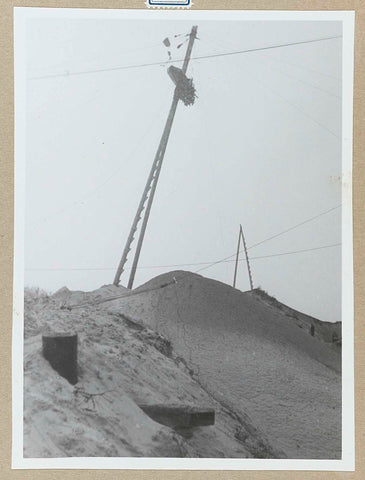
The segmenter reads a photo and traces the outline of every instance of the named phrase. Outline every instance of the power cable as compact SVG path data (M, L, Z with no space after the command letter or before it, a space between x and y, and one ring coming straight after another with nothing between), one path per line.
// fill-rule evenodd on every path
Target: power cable
M259 78L251 73L251 76L265 88L274 95L281 99L284 102L288 104L293 108L325 130L337 139L341 139L336 133L331 130L325 125L320 122L309 114L299 106L270 87L264 82ZM290 78L300 81L305 84L307 84L314 88L317 88L307 82L299 80L294 77L287 76ZM210 43L216 44L216 41ZM328 90L324 92L329 93ZM319 88L319 90L324 90ZM286 74L283 71L282 73Z
M122 294L104 298L99 300L93 300L81 304L67 305L61 307L62 309L71 310L75 308L80 308L84 307L97 305L118 299L134 296L144 293L162 289L170 285L176 284L176 278L172 281L152 288L136 289L136 291L131 291Z
M260 256L254 257L250 257L250 260L262 259L265 258L277 257L295 254L314 251L329 248L340 246L343 244L339 243L335 243L337 244L333 244L316 247L308 249L305 249L293 251L289 251L275 254ZM240 261L244 260L245 259L240 259ZM235 260L231 260L232 262Z
M269 67L287 77L293 80L308 86L312 88L327 94L335 98L339 99L343 98L342 97L338 95L311 83L305 80L297 78L278 68L270 67ZM264 56L270 60L272 59L268 56L266 55Z
M341 204L338 205L316 215L310 218L291 227L267 238L263 240L248 247L248 250L264 243L275 238L291 231L314 220L335 210L341 207L343 205Z
M158 47L162 48L163 44L162 42L156 42L158 43L150 44L150 45L129 50L125 50L117 52L117 55L120 56L130 55L137 52L150 50L155 48ZM54 68L58 69L60 68L64 65L64 61L63 63L58 62L57 64L49 65L46 67L39 67L43 69L47 68L45 69ZM93 57L86 60L89 61L95 61L97 56L93 55ZM37 77L36 74L35 76L30 78L34 78Z
M78 304L68 305L62 305L61 309L71 310L76 308L80 308L92 306L96 306L114 300L126 298L162 289L172 285L176 285L178 282L175 276L172 281L163 284L156 287L148 288L137 288L136 291L129 291L129 292L97 300L91 300L91 301ZM287 255L305 252L334 247L341 245L341 243L301 250L288 252L283 252L279 254L265 256L259 257L253 257L257 259L260 258L268 258L270 257ZM179 281L188 276L189 273L185 274L185 275L178 277Z
M289 232L314 220L331 212L341 207L342 203L307 219L295 225L276 234L266 238L261 241L249 246L247 249L249 250L260 245L280 236ZM199 265L208 265L194 272L195 273L211 267L217 264L226 262L237 254L235 253L224 258L214 262L201 262L185 264L160 265L158 266L149 266L139 267L140 269L153 268L164 268L177 267ZM114 270L115 268L109 267L105 268L101 267L95 268L81 268L59 269L25 269L28 271L56 271L89 270ZM238 253L241 253L245 250L242 250Z
M222 56L233 55L239 53L245 53L253 51L263 50L277 48L304 43L311 43L326 40L337 38L341 38L341 36L330 37L300 42L296 42L289 44L283 44L274 46L264 47L257 49L244 50L232 52L228 52L206 56L192 58L192 59L205 58L210 58L214 56ZM45 220L55 215L61 214L66 210L74 206L88 198L110 181L122 167L120 167L101 184L86 194L85 196L62 209L54 213L36 220L30 224L32 225L40 221ZM329 133L337 138L339 138L336 134L299 107L277 92L268 87L265 83L259 80L260 83L275 95L277 96L311 120L324 129ZM88 72L78 72L81 73L95 73L90 71ZM123 67L115 67L115 69L120 68L125 68ZM163 63L174 63L169 61ZM138 65L140 66L144 66L148 64ZM178 63L179 60L173 61ZM155 63L147 65L155 65ZM132 68L139 66L137 65Z
M269 241L297 228L318 218L331 212L341 207L341 204L334 207L308 219L293 226L276 234L269 237L257 243L252 245L247 248L249 250L268 241ZM197 270L195 273L202 271L233 257L237 254L235 253L218 261L214 262L207 266ZM238 253L241 253L245 250L242 250Z
M340 242L335 244L327 245L323 246L300 250L283 252L275 254L266 255L262 256L250 257L250 260L254 260L258 259L276 257L300 253L308 252L323 249L330 248L342 245ZM24 269L27 271L106 271L115 270L115 267L99 267L91 268L54 268L32 269ZM143 266L137 268L139 269L146 269L167 268L182 267L200 265L211 265L212 267L212 262L195 262L197 263L174 264L167 265L163 265ZM235 262L235 259L231 260L225 260L219 263L230 263ZM243 261L246 259L239 259L239 261ZM192 273L197 273L199 270L195 272Z
M299 69L312 73L314 73L318 75L320 75L336 80L337 82L341 80L341 78L327 73L321 72L317 70L299 65L294 63L282 60L280 60L276 58L270 57L270 60L276 62L293 67Z
M273 94L280 98L283 101L288 104L294 109L298 111L303 115L309 119L325 130L333 136L338 139L341 139L338 135L323 124L313 117L300 107L276 91L271 88L266 84L256 77L255 77L257 81L263 85L266 88Z
M52 74L39 76L29 77L30 80L37 80L51 78L75 76L112 71L121 70L126 70L138 68L142 68L152 66L161 66L173 63L178 63L183 62L182 58L177 60L159 62L154 62L130 65L124 65L113 67L73 72L69 72L57 74ZM330 40L340 38L343 36L332 36L322 38L275 45L250 49L227 52L192 57L191 60L197 60L229 56L240 54L286 47L317 42Z
M301 65L289 62L285 60L280 60L274 57L266 55L263 55L271 61L280 63L299 69L312 73L313 73L334 79L340 82L341 78L327 73L321 72L317 70ZM208 42L212 43L213 46L217 46L224 49L231 47L225 41L223 45L223 42L218 44L217 39L212 37L208 36ZM343 38L340 36L336 37L339 38ZM204 36L207 37L207 35ZM221 42L221 38L220 41Z

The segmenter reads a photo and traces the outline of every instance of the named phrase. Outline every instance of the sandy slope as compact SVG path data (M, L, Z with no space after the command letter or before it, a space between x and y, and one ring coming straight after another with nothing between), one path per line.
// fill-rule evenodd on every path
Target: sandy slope
M162 452L168 456L182 456L183 447L178 438L159 425L149 419L125 393L119 386L113 391L94 398L95 406L65 380L56 374L39 353L40 338L36 335L27 344L25 366L27 370L25 377L25 414L24 437L24 457L108 456L155 456ZM81 383L84 391L93 393L106 391L100 388L103 382L95 381L91 370L89 380ZM118 401L114 401L117 393Z
M265 291L257 289L245 293L254 296L263 303L277 311L281 312L290 318L298 327L303 329L309 334L311 334L311 328L313 328L313 336L339 352L341 348L342 338L342 325L340 321L331 323L330 322L322 321L298 311L280 302L276 299L268 295Z
M174 350L188 361L189 365L197 372L199 380L217 399L250 416L255 426L265 433L271 444L291 458L341 458L341 397L340 354L301 329L288 316L252 295L243 293L219 282L184 272L173 272L155 278L139 289L145 293L104 304L110 312L127 314L156 330L171 340ZM174 276L178 283L155 289L160 285L170 284Z
M71 311L60 309L60 306L98 299L123 292L122 288L108 286L91 293L73 292L63 289L51 297L35 298L26 297L25 306L24 387L24 456L29 457L101 456L226 457L275 457L281 453L272 449L261 432L255 428L247 414L238 415L210 396L190 374L182 359L175 358L168 342L150 329L141 327L116 312L106 312L106 305L76 309ZM55 331L77 331L79 336L79 381L74 388L53 370L41 354L41 332L50 328ZM215 426L197 428L192 431L178 432L152 421L137 405L144 403L174 403L213 407L217 413Z

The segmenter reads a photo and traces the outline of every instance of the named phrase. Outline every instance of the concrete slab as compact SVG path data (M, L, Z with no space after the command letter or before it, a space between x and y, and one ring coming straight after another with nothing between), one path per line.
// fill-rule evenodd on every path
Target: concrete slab
M138 406L149 416L155 421L164 425L174 428L188 428L214 425L215 421L215 413L214 409L207 407L199 407L187 405L165 404L142 404Z

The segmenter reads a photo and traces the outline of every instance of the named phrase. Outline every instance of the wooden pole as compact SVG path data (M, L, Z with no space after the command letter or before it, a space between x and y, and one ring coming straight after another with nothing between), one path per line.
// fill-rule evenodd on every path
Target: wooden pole
M128 283L129 290L133 287L134 280L137 267L142 246L145 233L151 209L153 200L163 161L174 118L179 100L178 93L176 88L173 95L173 98L169 113L161 139L155 158L154 165L154 174L152 177L151 182L146 184L147 194L150 191L147 205L141 229ZM188 45L182 69L183 73L186 73L191 54L192 49L197 33L197 26L193 26L191 31ZM128 245L129 251L130 249L130 245ZM118 279L117 285L119 282L119 277Z
M123 251L122 257L120 261L113 281L114 285L119 285L120 278L124 270L124 268L134 237L139 221L141 218L145 205L151 185L156 169L156 165L158 161L159 157L159 149L156 154L155 159L148 177L147 182L140 201L128 238Z
M242 237L245 253L248 272L249 277L250 285L251 290L253 290L253 282L252 277L249 260L246 244L244 235L243 231L242 226L240 226L240 230Z
M253 282L252 277L249 260L245 239L243 230L242 225L240 225L238 242L236 256L235 265L234 276L233 285L234 289L236 286L236 282L238 270L239 255L240 251L240 247L241 237L243 242L248 272L250 284L250 289L253 290Z
M241 234L241 225L240 227L238 239L237 251L236 255L235 268L234 273L233 286L235 289L236 283L237 273L238 267L238 263L240 250Z
M179 98L176 93L175 93L163 134L158 151L158 158L156 164L155 173L152 179L150 187L150 192L146 209L143 219L141 230L139 236L135 254L134 257L131 271L128 283L128 287L130 290L133 286L134 279L138 263L143 241L152 205L152 203L161 169L162 163L172 124L175 114Z

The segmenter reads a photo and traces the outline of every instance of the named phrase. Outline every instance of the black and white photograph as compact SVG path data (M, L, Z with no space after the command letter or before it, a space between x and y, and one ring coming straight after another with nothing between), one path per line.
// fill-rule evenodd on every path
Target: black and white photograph
M15 214L13 352L13 468L90 468L352 470L354 466L352 224L352 136L353 12L166 11L21 8L14 9L15 83Z

